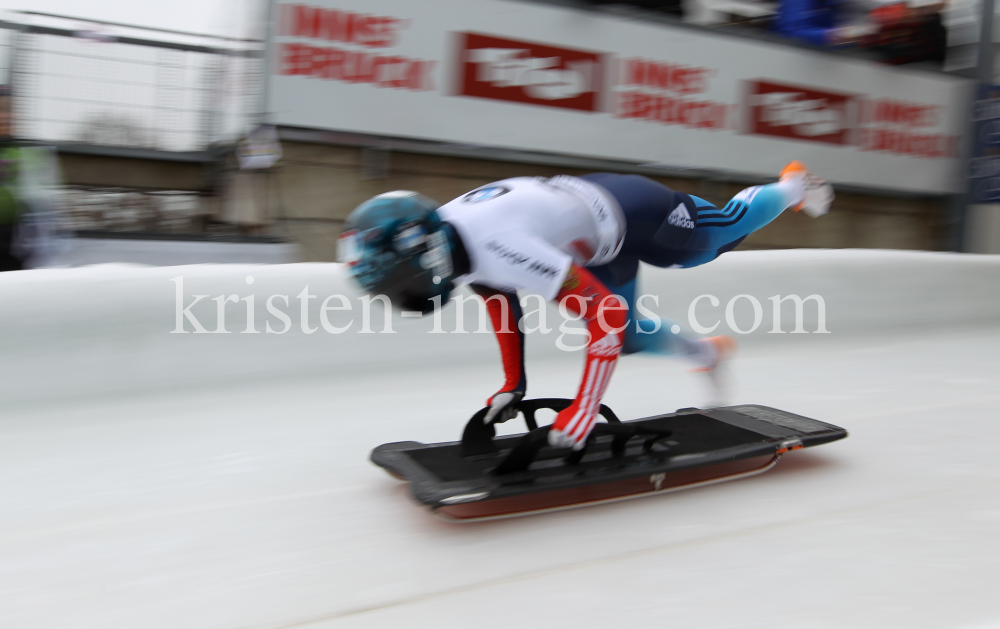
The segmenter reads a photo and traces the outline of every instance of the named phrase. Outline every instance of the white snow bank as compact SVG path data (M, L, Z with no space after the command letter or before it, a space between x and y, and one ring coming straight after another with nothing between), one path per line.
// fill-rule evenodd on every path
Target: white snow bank
M495 344L489 332L478 334L478 307L472 301L463 308L466 334L454 333L458 309L453 303L441 314L439 334L433 334L435 320L392 317L393 334L384 333L380 304L372 305L370 333L363 333L363 305L340 264L291 264L283 265L202 265L152 268L121 265L0 273L0 389L7 403L44 397L70 397L152 387L193 387L236 379L331 375L343 370L414 368L435 362L495 360ZM660 297L658 309L649 297L644 304L690 332L694 324L739 337L745 343L842 342L870 334L931 332L1000 323L1000 257L933 253L848 250L733 252L704 267L686 270L642 269L639 292ZM795 334L795 304L786 299L780 312L784 334L776 334L772 296L822 297L827 334L820 333L818 299L807 300L803 307L802 334ZM562 319L552 307L545 310L550 333L529 335L530 353L556 353ZM736 333L754 328L755 302L760 305L760 324L750 335ZM182 311L190 306L189 313L207 333L199 333ZM563 342L578 347L580 336L562 335ZM248 305L252 299L253 331L248 331ZM326 311L326 328L320 314L322 305L343 309ZM221 303L224 307L224 334L217 317ZM696 303L693 322L689 317L692 301L709 294ZM179 315L184 332L176 333ZM196 295L205 295L191 307Z

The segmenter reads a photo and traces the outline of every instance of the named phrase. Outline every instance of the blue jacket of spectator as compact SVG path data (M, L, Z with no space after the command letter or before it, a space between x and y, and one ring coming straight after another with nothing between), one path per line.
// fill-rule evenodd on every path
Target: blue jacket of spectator
M775 31L787 37L804 41L817 45L827 45L829 41L829 34L837 26L836 17L839 8L837 0L780 0L779 7L773 26Z

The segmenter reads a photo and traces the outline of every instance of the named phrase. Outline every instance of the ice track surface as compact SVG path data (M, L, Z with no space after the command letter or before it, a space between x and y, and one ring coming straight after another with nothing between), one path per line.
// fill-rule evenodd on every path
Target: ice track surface
M847 427L848 440L785 456L773 471L747 480L598 507L489 523L453 525L435 519L409 500L406 487L366 461L371 447L391 440L455 441L464 422L501 379L490 335L426 335L423 322L398 321L396 335L301 335L294 297L307 282L320 297L346 289L337 266L136 268L104 267L7 274L0 278L0 390L7 401L0 410L0 626L6 628L324 629L346 627L879 627L982 629L1000 627L1000 329L1000 262L989 258L877 252L736 252L704 270L648 272L641 281L684 326L690 297L715 290L723 306L698 312L706 323L721 318L730 295L753 294L765 305L762 329L741 339L733 401L770 405ZM636 355L621 360L606 402L625 419L703 403L704 387L679 361ZM174 277L185 276L185 306L195 294L257 294L257 328L263 330L269 293L290 294L293 329L286 335L242 335L244 304L231 305L230 335L174 335ZM530 339L529 382L532 396L572 395L583 357L546 348L551 338ZM770 295L825 295L830 335L771 335ZM213 330L215 305L206 299L191 311Z

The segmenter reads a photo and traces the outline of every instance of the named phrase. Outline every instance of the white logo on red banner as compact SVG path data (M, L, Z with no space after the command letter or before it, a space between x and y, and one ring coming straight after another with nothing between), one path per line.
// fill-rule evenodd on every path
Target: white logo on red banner
M753 81L747 83L747 107L749 119L748 132L752 134L767 135L835 144L850 144L850 131L854 126L854 96L768 82Z
M458 94L506 101L596 112L599 108L603 63L601 54L470 33L459 33L460 78Z

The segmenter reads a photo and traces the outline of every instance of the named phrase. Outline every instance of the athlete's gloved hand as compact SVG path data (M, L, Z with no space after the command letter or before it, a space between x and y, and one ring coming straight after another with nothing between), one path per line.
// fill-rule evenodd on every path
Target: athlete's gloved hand
M484 424L497 423L502 423L514 418L517 414L517 405L524 397L525 391L509 391L507 392L500 392L491 397L487 402L489 410L484 418Z
M587 365L583 382L576 398L571 405L558 413L548 434L548 443L553 447L568 447L578 451L584 448L599 415L600 403L611 377L617 358L621 351L622 343L620 335L616 333L610 333L588 347L587 354Z

